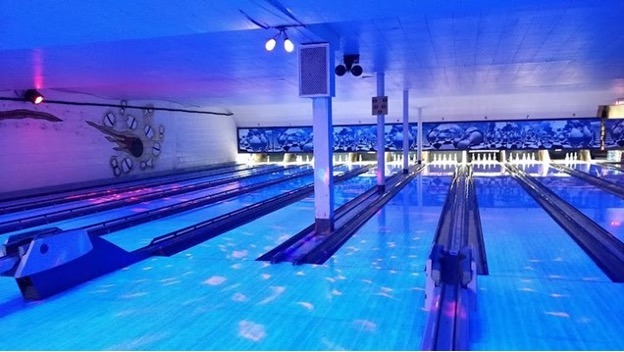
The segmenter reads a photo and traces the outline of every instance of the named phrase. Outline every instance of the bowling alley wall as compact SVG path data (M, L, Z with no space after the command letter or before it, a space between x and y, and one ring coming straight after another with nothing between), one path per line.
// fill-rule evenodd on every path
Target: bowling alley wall
M1 101L0 108L0 194L71 184L84 184L146 177L176 170L190 169L212 164L235 161L236 155L236 127L231 116L217 116L155 110L154 107L181 108L170 102L131 102L140 109L128 108L47 104L35 105L25 102ZM120 101L101 100L97 103L120 105Z

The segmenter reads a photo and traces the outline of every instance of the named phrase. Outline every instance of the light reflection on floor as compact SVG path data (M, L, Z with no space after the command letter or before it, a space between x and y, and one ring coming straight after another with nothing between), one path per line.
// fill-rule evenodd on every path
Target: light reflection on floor
M378 213L325 264L296 266L286 263L274 265L253 260L309 224L312 219L301 214L312 213L313 203L310 197L172 257L154 257L41 302L23 302L13 281L0 281L0 308L2 349L19 350L154 350L418 350L425 322L424 299L424 263L428 254L449 179L430 176L422 179L427 191L419 195L416 181L409 185ZM496 182L502 192L480 202L491 276L478 278L478 311L471 315L471 348L476 349L623 349L624 321L623 285L611 283L562 231L536 207L530 207L530 197L514 208L516 190L512 184ZM357 183L346 185L337 199L339 203L357 195Z

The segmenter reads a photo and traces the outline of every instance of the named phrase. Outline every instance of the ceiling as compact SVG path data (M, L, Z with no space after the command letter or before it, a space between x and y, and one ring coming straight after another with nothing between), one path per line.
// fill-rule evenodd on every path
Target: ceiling
M472 101L486 102L490 96L548 96L552 100L565 93L594 99L582 103L594 107L624 94L624 0L535 0L513 1L489 0L415 0L411 1L335 0L135 0L121 1L99 0L28 1L0 0L0 95L8 96L20 90L36 87L50 94L73 92L113 99L173 101L186 106L223 108L235 113L266 105L265 114L278 114L279 106L295 106L306 103L297 96L298 88L296 53L286 54L279 45L272 53L264 50L264 42L278 31L261 28L249 19L270 27L303 24L286 31L295 44L328 41L336 53L337 65L343 54L359 53L364 75L358 78L351 76L337 77L335 105L366 102L365 111L370 111L370 97L376 93L376 72L384 72L386 95L401 97L401 91L408 89L411 97L439 102L450 97L461 99L461 108L468 108ZM604 100L594 102L596 95Z

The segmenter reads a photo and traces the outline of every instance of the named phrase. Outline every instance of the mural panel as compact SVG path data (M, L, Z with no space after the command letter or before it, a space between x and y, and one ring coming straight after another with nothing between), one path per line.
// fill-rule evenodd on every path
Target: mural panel
M288 152L292 153L301 152L311 153L313 146L313 135L311 126L305 127L278 127L256 128L238 128L238 152L269 153L279 153ZM333 127L334 152L360 152L375 151L377 136L377 126L372 124L365 125L337 125ZM386 151L402 150L403 136L403 129L401 124L387 124L385 128L385 147ZM416 150L416 145L417 125L413 123L410 127L410 149Z
M238 128L238 146L239 152L261 153L306 152L312 152L312 127L272 127L268 128Z
M624 147L624 119L604 119L605 129L605 149L613 149L620 148Z
M600 149L600 118L569 119L488 121L440 123L423 123L423 150L451 150L510 149L525 150L548 149ZM312 126L287 128L274 127L262 128L238 128L239 152L312 152ZM366 125L337 125L333 127L334 152L359 152L376 151L376 125L368 124ZM402 151L404 134L402 124L385 124L385 151ZM417 123L410 123L408 136L409 140L409 150L417 151ZM613 141L619 140L624 145L624 121L620 119L623 123L613 128L612 136Z
M600 118L586 118L582 119L571 119L516 121L490 121L443 123L423 123L423 150L508 149L570 149L574 148L593 149L600 149Z

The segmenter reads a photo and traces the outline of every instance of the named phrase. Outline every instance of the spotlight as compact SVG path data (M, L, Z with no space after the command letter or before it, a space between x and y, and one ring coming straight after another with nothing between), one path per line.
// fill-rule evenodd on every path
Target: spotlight
M349 55L344 55L343 59L344 65L342 64L336 66L335 71L336 75L343 76L346 72L350 72L356 77L360 76L363 72L363 68L359 65L358 66L359 60L359 54L351 54Z
M277 42L275 38L270 38L265 44L265 49L268 51L272 51L275 47Z
M273 37L268 40L265 44L265 49L268 51L273 51L277 44L277 41L281 38L282 34L284 35L283 46L285 51L289 53L293 52L295 47L293 42L288 36L286 32L287 27L293 27L291 26L279 26L275 27L265 27L268 28L274 28L278 30L278 33Z
M34 89L29 89L24 92L24 99L33 103L34 104L39 104L44 101L44 97L39 92Z
M341 76L342 76L347 72L347 68L343 65L341 64L337 66L336 65L335 71L336 75Z
M285 51L289 53L293 52L294 48L294 44L288 37L284 31L285 38L284 41L284 47Z

